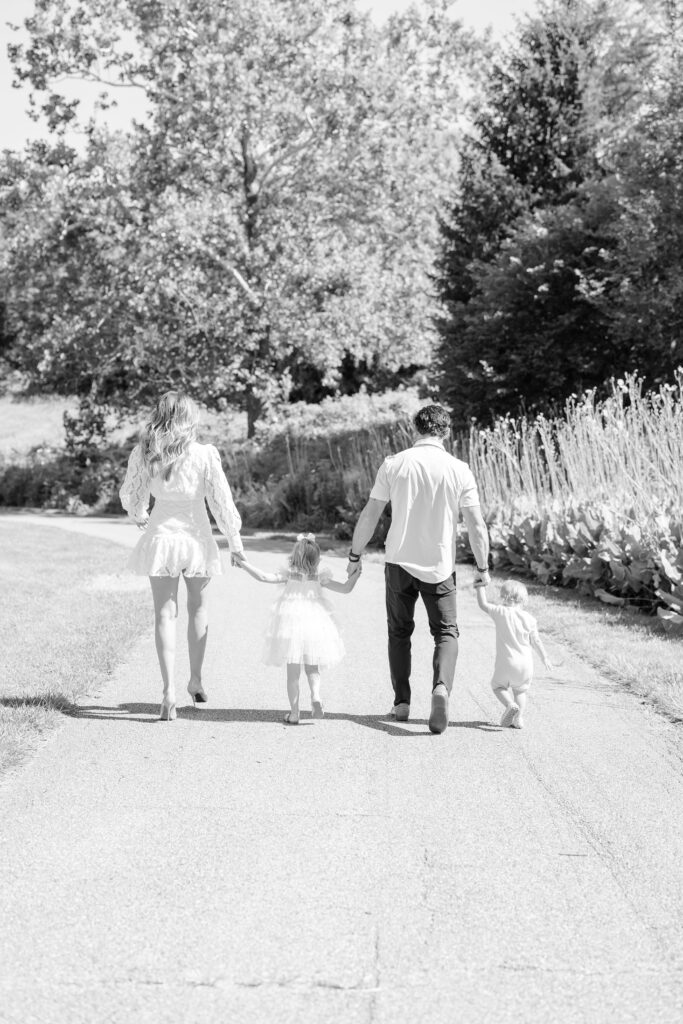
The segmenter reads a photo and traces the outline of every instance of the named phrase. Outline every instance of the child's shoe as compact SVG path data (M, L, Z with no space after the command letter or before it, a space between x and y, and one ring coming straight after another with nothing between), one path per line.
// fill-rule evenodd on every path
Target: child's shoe
M517 729L524 729L524 721L522 711L518 709L511 722L511 727Z
M311 703L311 715L313 719L322 719L324 715L323 707L321 702L313 700Z
M505 709L500 721L500 727L513 727L515 717L519 715L520 710L518 706L513 704Z

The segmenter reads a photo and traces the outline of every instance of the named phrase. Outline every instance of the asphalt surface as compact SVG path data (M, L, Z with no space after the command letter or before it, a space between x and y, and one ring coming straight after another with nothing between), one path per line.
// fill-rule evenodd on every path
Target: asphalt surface
M499 729L500 708L488 686L494 655L492 624L477 608L467 567L460 571L461 649L449 729L442 737L429 734L430 643L423 610L415 634L413 719L401 725L386 718L392 699L386 664L382 564L371 560L352 595L332 595L349 651L343 664L323 676L324 720L288 727L281 722L287 706L284 673L259 665L263 624L276 590L226 566L226 575L212 582L211 623L205 677L210 703L195 711L182 687L188 674L179 621L179 718L174 724L157 721L160 688L151 628L101 693L86 696L76 714L0 787L0 1021L15 1024L217 1022L329 1024L506 1024L680 1022L683 1017L683 769L681 731L634 697L609 684L555 643L546 645L560 667L550 676L538 664L525 731ZM282 565L289 543L259 538L246 543L253 560L267 570ZM128 525L71 520L66 524L130 543L137 535ZM333 554L325 561L341 579L345 562Z

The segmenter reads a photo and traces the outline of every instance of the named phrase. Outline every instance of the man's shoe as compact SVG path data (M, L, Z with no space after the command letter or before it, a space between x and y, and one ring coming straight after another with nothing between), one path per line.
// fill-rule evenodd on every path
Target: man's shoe
M406 721L409 719L410 707L410 703L400 702L400 703L393 705L389 715L399 721Z
M446 730L449 720L449 694L444 684L438 684L432 693L431 710L429 721L429 731L435 734L441 734Z

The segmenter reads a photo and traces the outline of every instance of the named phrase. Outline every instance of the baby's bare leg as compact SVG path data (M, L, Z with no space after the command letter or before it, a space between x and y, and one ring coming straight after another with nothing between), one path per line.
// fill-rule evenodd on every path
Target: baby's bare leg
M518 707L514 701L511 689L509 687L498 687L494 688L494 693L499 701L504 705L505 709L501 718L500 723L501 727L509 727L518 712Z
M512 692L509 686L501 687L494 688L494 693L497 698L505 707L507 709L512 707L516 707Z
M323 712L320 694L320 686L321 680L318 665L305 664L304 667L310 689L311 698L312 718L323 718Z
M528 689L522 690L514 690L514 698L519 710L516 714L511 725L515 728L523 728L525 723L524 720L524 713L527 707Z
M288 695L291 711L289 717L291 723L298 722L299 718L299 679L301 666L297 663L287 663L287 687Z

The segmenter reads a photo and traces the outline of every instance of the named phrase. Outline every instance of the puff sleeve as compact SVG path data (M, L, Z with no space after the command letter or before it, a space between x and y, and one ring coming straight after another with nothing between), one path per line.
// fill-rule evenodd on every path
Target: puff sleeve
M207 444L207 460L205 472L205 488L206 500L220 530L227 538L230 550L237 553L242 552L243 548L240 532L242 521L233 500L229 484L223 471L219 454L215 446Z
M137 521L144 519L147 514L150 502L150 478L148 469L145 463L140 445L136 445L129 458L126 475L123 484L120 489L119 494L122 506L131 518Z

